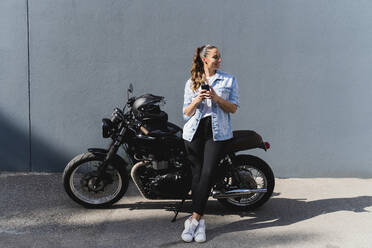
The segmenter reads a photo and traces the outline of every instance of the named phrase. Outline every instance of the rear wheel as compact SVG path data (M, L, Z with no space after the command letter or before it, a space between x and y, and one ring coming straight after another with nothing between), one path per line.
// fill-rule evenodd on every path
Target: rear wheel
M88 152L87 153L81 154L77 156L69 162L64 171L63 176L63 182L66 193L76 202L86 207L93 208L104 207L109 206L121 199L121 198L127 191L129 183L129 176L124 166L114 159L107 167L102 178L99 178L97 169L102 163L105 157Z
M239 155L235 157L232 167L234 166L240 180L238 180L233 176L224 178L226 184L231 188L248 189L266 189L266 192L254 193L249 194L242 197L234 197L228 198L218 199L218 201L227 207L236 209L241 210L252 210L257 208L263 205L271 196L273 192L275 184L275 181L273 173L271 169L267 163L261 159L257 157L249 155Z

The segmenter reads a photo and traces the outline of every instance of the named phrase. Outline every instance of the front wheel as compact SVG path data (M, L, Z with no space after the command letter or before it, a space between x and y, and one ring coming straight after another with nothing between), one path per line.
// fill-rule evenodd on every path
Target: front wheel
M102 178L99 178L97 170L104 160L104 156L101 156L88 152L79 155L72 159L68 164L65 169L62 177L65 190L68 195L76 202L88 208L96 208L109 206L121 199L121 198L127 191L129 183L129 176L124 166L114 159L107 167Z
M226 184L230 187L233 187L247 189L267 189L267 192L253 193L249 194L242 197L235 197L218 199L218 201L227 207L245 211L249 210L253 210L259 207L265 203L271 196L273 192L275 184L274 176L272 171L268 164L260 158L250 155L239 155L234 158L232 166L236 169L236 175L227 177L224 179ZM238 175L239 180L235 179Z

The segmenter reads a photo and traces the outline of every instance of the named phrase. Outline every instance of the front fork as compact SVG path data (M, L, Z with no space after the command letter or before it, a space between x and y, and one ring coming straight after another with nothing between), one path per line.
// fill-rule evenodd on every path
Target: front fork
M109 148L105 156L105 158L101 165L99 166L98 171L100 173L106 170L106 169L108 165L111 161L117 152L120 146L120 142L113 140L110 144Z
M96 186L98 186L102 180L105 181L107 180L104 180L106 177L109 182L111 180L108 178L107 177L106 171L107 167L114 158L119 148L122 143L122 138L125 130L123 128L120 133L116 138L112 140L110 144L104 159L102 163L98 168L97 170L98 174L97 175L97 179L95 183L93 184Z

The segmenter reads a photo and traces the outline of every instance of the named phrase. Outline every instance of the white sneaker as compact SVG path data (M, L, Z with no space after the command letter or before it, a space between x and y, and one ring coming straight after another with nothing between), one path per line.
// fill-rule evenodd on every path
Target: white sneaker
M199 223L196 219L192 218L192 220L191 221L189 217L185 222L184 224L185 228L183 232L182 233L181 238L182 236L183 241L187 242L191 242L193 239L195 231Z
M206 227L205 221L204 219L200 219L199 221L199 225L197 227L195 231L194 238L195 241L201 243L206 241L206 231L205 233Z

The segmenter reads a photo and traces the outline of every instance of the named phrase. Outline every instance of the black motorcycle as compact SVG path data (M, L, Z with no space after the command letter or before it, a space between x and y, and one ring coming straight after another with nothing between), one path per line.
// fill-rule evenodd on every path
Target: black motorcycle
M173 123L168 122L168 115L159 107L165 103L164 97L147 94L137 97L132 96L133 92L133 87L131 83L127 92L128 100L123 109L115 108L110 119L102 119L102 134L104 138L112 138L111 143L107 149L91 148L85 153L77 155L67 165L63 174L64 187L68 195L76 202L88 208L107 207L120 200L126 192L131 178L144 198L149 199L174 200L178 199L182 200L181 207L185 199L191 199L191 175L190 162L187 157L182 136L182 129ZM272 194L275 182L273 172L266 162L256 156L241 154L235 155L240 151L256 148L267 150L270 146L268 142L264 142L258 133L248 130L239 130L234 132L225 154L220 161L215 172L211 196L226 206L241 210L252 210L264 204ZM125 150L122 157L117 154L121 146ZM178 213L178 209L173 220L174 221Z

